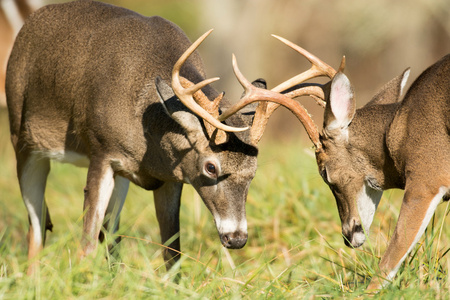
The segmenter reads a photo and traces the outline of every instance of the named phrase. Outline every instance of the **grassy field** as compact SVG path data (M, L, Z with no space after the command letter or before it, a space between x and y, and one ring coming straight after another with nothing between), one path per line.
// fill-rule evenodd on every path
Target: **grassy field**
M83 190L86 171L69 165L53 164L46 195L54 227L54 232L49 234L46 247L41 256L39 273L30 277L25 275L27 264L26 233L28 225L26 211L21 199L15 172L15 160L9 138L6 111L0 110L0 299L55 299L178 298L232 299L279 298L350 298L365 297L364 289L376 269L379 257L383 253L390 235L393 230L403 194L399 190L385 193L374 221L369 242L362 249L354 250L345 247L340 232L340 223L334 199L317 172L312 150L298 143L269 144L268 140L263 140L260 147L259 168L250 190L247 205L249 236L247 245L241 250L226 250L221 246L211 215L190 185L184 188L181 213L181 241L183 254L180 265L166 273L161 253L163 248L159 243L159 232L151 193L132 185L123 210L119 235L123 236L118 258L108 257L103 244L95 257L78 261L76 254L81 234ZM450 245L449 219L443 218L449 211L446 203L439 206L437 214L425 235L392 284L377 297L410 299L420 297L434 299L449 299L449 261L446 255ZM179 281L175 280L177 272L181 274Z

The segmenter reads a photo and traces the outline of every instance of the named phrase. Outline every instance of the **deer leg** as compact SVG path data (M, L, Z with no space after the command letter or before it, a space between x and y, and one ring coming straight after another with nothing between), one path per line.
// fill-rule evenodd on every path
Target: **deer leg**
M179 234L180 226L179 217L181 193L183 185L182 183L169 182L165 182L162 186L154 191L154 198L157 218L159 224L162 243L169 247L164 249L163 255L166 263L166 269L168 270L179 260L180 242ZM167 240L171 240L170 244L166 245Z
M123 207L125 201L129 186L129 180L125 178L120 176L116 176L114 180L114 188L108 206L106 210L104 226L105 232L101 231L99 237L100 242L103 242L106 232L113 234L117 231L119 227L120 217L120 213ZM115 241L109 246L109 250L112 250L114 246L120 242L121 238L117 237Z
M373 277L367 289L369 291L375 291L381 289L390 280L392 280L401 265L423 234L435 211L438 204L442 201L442 197L446 194L448 188L442 186L437 192L427 195L411 192L407 190L404 197L396 227L387 249L381 259L379 266L381 274L385 279L378 277Z
M82 249L79 255L83 257L93 252L97 247L100 232L108 205L114 189L114 173L110 165L101 160L90 159L91 160L88 170L86 187L85 188L84 211L85 213L83 221L83 234L81 244Z
M32 261L43 247L45 240L45 232L47 228L51 230L52 226L50 221L49 214L44 198L47 177L50 170L50 163L48 158L43 157L38 154L22 153L17 156L17 169L21 194L29 216L29 231L27 236L28 242L28 259ZM37 266L37 262L33 262L28 269L28 274L32 274L34 270Z

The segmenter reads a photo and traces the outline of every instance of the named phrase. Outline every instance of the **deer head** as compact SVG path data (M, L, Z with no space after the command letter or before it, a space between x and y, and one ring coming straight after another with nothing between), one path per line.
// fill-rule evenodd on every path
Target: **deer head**
M386 151L385 135L388 126L399 103L399 98L409 74L409 69L385 85L373 99L363 108L356 110L356 105L353 89L347 77L342 73L338 73L332 80L324 115L324 121L322 133L320 139L322 146L316 150L316 158L321 176L329 186L336 200L342 224L342 233L347 246L358 247L364 243L372 222L377 207L384 189L396 186L398 177L391 160ZM372 124L370 129L364 123Z

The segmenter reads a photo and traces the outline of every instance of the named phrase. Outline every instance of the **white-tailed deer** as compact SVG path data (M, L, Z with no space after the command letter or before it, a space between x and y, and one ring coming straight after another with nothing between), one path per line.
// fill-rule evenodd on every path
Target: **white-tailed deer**
M268 116L266 102L250 107L244 113L225 113L228 121L217 121L220 112L230 106L228 100L208 85L216 79L206 80L202 62L195 50L210 32L205 34L192 45L179 27L161 17L145 17L125 9L93 1L78 1L69 3L48 6L34 13L25 23L16 40L8 65L6 83L7 103L9 112L11 136L17 159L17 172L22 196L29 215L28 252L29 259L33 259L44 245L46 230L53 228L44 195L51 159L88 167L87 179L84 194L84 214L81 257L96 250L98 238L103 239L102 224L109 232L115 232L119 225L119 215L125 199L130 181L148 190L153 190L157 216L163 243L179 233L179 217L180 197L183 184L188 182L195 188L212 214L222 243L226 248L242 248L247 240L247 225L245 213L246 196L257 167L257 145L264 131ZM235 71L247 91L239 103L245 105L259 100L273 101L286 106L300 118L305 114L288 97L266 89L263 81L256 82L257 87L245 80L234 63ZM168 268L179 258L180 242L178 236L170 244L164 255ZM293 78L286 87L300 83Z
M394 277L400 266L424 232L439 203L450 198L450 55L447 55L423 72L413 84L402 99L403 90L409 75L409 69L389 82L363 107L357 110L353 90L349 80L342 72L338 72L329 84L322 86L326 102L323 129L320 135L310 116L307 121L312 130L308 131L310 138L316 147L316 158L320 173L335 197L342 225L342 232L346 246L359 247L364 243L382 194L384 190L394 188L404 189L405 193L396 227L387 249L380 262L379 267L380 274L373 278L367 289L378 290ZM292 48L300 48L286 41ZM316 90L314 98L320 94Z

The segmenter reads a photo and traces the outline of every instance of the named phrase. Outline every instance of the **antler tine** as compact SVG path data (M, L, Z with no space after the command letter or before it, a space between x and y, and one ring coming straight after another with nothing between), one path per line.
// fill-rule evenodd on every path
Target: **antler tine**
M322 76L326 76L332 79L337 72L330 66L318 58L301 47L295 44L284 38L280 37L276 35L271 35L274 37L301 54L310 61L312 65L310 69L280 84L276 87L271 90L281 92L286 90L294 86L312 78ZM344 59L344 66L345 64L345 57Z
M218 121L222 121L226 120L230 116L251 103L257 101L253 97L253 92L256 88L251 83L251 82L246 79L240 71L237 65L237 61L235 56L236 55L232 54L232 63L234 72L240 84L244 87L245 93L244 97L237 103L230 108L219 116Z
M311 140L318 149L322 146L319 140L319 134L316 126L309 115L301 104L282 94L275 91L258 88L254 86L243 76L238 67L235 55L233 53L233 69L238 80L245 89L245 94L243 98L220 116L219 120L223 121L224 120L244 107L251 103L259 101L270 101L286 107L299 119L304 126ZM263 120L258 120L258 127L256 128L252 127L252 139L254 143L257 143L262 135L266 122Z
M221 130L229 132L238 132L246 130L250 128L246 127L240 128L228 126L222 123L216 119L198 104L197 104L193 98L194 93L212 82L219 80L219 78L215 78L207 79L187 88L183 88L180 81L180 70L182 66L188 58L206 38L211 33L213 29L211 29L204 34L193 43L183 54L174 65L172 72L172 88L177 96L183 104L187 107L194 113L206 121L213 126Z

